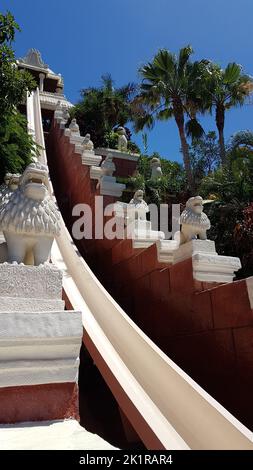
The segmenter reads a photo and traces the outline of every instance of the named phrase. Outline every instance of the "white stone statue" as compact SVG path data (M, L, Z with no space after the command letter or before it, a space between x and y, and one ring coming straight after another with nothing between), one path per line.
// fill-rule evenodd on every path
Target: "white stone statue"
M8 186L11 192L15 191L18 187L20 182L21 175L19 174L10 174L10 176Z
M4 182L1 184L0 189L0 199L2 199L2 198L9 189L10 188L8 188L11 175L10 173L7 173L4 178Z
M116 169L115 165L113 161L113 156L110 154L108 154L108 155L103 161L101 164L102 174L102 176L113 176L113 174Z
M151 178L154 179L160 178L162 175L161 162L159 158L155 157L151 160L150 164L151 168Z
M143 190L137 190L135 193L133 198L131 199L127 209L129 219L133 219L146 220L146 215L149 211L148 205L144 200L144 194Z
M69 108L60 100L58 100L57 103L54 115L54 117L59 119L65 124L66 124L70 117L69 111L68 110Z
M9 198L9 197L18 187L20 179L20 175L19 174L15 174L7 173L4 178L4 182L0 187L0 206L5 203L6 203Z
M48 192L48 168L38 162L29 165L24 172L20 180L20 185L9 197L7 201L0 206L0 230L2 230L7 243L8 253L8 261L13 262L38 265L45 263L49 257L52 244L55 236L58 236L60 232L60 215L58 210Z
M118 139L118 150L123 151L121 152L126 152L127 150L128 141L126 135L126 131L124 127L118 127L117 132L119 134Z
M185 210L182 213L180 219L181 228L180 237L180 245L186 243L190 241L198 238L202 240L206 240L207 238L206 231L210 229L211 226L210 221L205 213L203 213L203 200L201 196L196 196L188 199Z
M79 127L75 118L73 118L70 123L69 126L69 128L73 134L78 135L80 136L80 132Z
M70 115L67 107L65 106L63 107L62 108L62 117L65 123L66 124L70 117Z
M94 145L90 138L91 137L89 133L87 133L84 138L82 145L83 145L85 151L92 152L94 152Z

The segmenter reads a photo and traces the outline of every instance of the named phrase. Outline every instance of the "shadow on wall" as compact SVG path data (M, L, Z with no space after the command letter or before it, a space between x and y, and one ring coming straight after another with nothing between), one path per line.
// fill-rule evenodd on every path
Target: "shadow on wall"
M118 404L91 357L84 345L82 344L80 355L79 382L79 404L80 424L89 432L95 433L116 447L123 449L145 449L145 447L139 440L130 442L125 433L122 422L122 416Z

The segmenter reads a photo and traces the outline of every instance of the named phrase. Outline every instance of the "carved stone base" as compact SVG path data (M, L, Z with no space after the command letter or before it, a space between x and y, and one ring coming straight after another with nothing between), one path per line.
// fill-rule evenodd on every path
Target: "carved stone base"
M100 194L103 195L113 196L117 197L121 197L122 193L125 188L125 184L121 184L116 182L116 178L112 176L102 176L100 180Z
M82 154L81 159L82 157L82 163L88 166L93 166L97 167L100 165L102 158L103 157L93 154L95 153L84 151Z
M13 311L23 311L32 312L41 311L64 310L64 303L62 300L62 272L51 264L36 266L29 266L21 264L14 264L4 263L0 265L0 312Z
M193 273L193 278L199 281L223 283L232 282L235 275L235 272L241 268L241 263L238 257L221 256L217 254L214 242L209 240L193 240L178 247L178 242L174 240L159 240L157 244L158 262L167 262L172 264L176 264L192 257Z
M222 256L203 253L196 253L192 256L193 274L193 278L199 281L210 282L227 283L232 282L235 276L235 272L241 268L241 263L239 258L226 256Z
M191 241L181 245L174 251L173 260L173 264L175 264L189 258L197 253L201 253L210 254L214 256L218 256L215 246L215 242L210 240L193 240Z
M64 303L62 299L62 272L52 264L36 266L29 266L15 263L11 264L5 263L0 265L0 387L9 387L23 385L31 385L55 383L72 382L76 380L78 372L78 358L82 335L82 322L81 313L73 311L64 311Z
M77 378L79 361L78 359L82 335L82 321L80 312L61 311L57 312L42 312L38 313L16 312L0 313L0 387L8 387L12 386L67 382L75 382Z
M105 148L96 148L94 152L98 155L108 156L110 154L114 158L125 160L130 160L135 161L137 162L140 156L140 155L135 153L123 152L115 149Z
M91 179L100 180L100 179L102 175L102 171L101 167L100 167L93 165L92 165L90 169L90 177Z
M159 262L164 263L168 263L173 264L175 250L179 249L178 248L178 242L174 240L158 240L157 242L156 240L157 252L157 257Z
M137 220L130 224L129 223L126 229L126 234L127 238L132 238L133 248L147 248L156 242L157 240L164 239L165 236L163 232L159 231L152 230L151 226L151 222L144 220Z

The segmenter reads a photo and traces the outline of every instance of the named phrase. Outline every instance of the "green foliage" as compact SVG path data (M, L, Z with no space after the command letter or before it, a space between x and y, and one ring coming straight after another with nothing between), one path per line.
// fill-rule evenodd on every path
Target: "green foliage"
M102 76L102 86L98 88L88 88L81 91L82 99L71 111L71 116L76 118L82 134L90 133L95 147L107 146L110 141L116 147L115 140L116 138L113 134L114 127L118 125L122 126L132 119L132 111L131 102L135 92L136 88L134 84L130 83L120 88L114 88L112 79L110 75Z
M19 30L19 28L13 17L9 12L6 15L0 14L0 116L3 116L5 113L12 112L15 107L22 102L25 97L28 90L32 90L36 85L31 75L25 71L24 72L17 69L13 50L11 47L11 43L14 39L15 34L15 30Z
M197 62L191 64L190 57L193 52L191 46L186 46L180 50L178 56L165 49L160 49L154 58L152 62L149 62L140 69L140 74L143 80L140 93L135 100L136 109L135 114L135 131L142 130L145 126L150 129L153 127L156 120L167 120L171 118L175 119L178 129L186 173L188 186L193 186L192 174L190 161L189 148L186 137L186 133L192 137L199 138L203 135L203 129L196 117L199 107L197 92L199 81L201 81L201 68ZM188 120L185 127L185 117Z
M8 12L4 15L0 13L0 44L1 44L13 41L15 36L15 31L20 29L13 16L10 12Z
M112 132L106 132L104 136L104 142L106 147L113 149L117 149L118 141L118 133L114 131L110 131ZM128 147L127 151L130 153L136 153L140 154L140 149L137 144L129 140L128 143Z
M242 262L243 267L240 273L240 277L247 277L253 275L253 202L243 209L242 214L243 216L240 221L236 225L233 234L233 240L235 244L237 254L240 258Z
M141 155L138 162L137 174L127 180L127 190L135 191L138 189L144 190L146 197L147 203L157 203L155 204L166 203L172 196L175 197L184 189L186 181L185 173L182 167L179 163L164 159L161 158L159 154L155 152L151 157ZM153 157L160 158L163 175L157 179L151 179L151 169L150 164Z
M32 156L32 151L35 151L35 147L30 136L28 136L26 119L18 112L16 108L23 100L26 96L27 91L31 91L36 85L32 77L29 73L18 70L11 44L15 37L15 31L20 28L15 21L13 16L9 11L6 15L0 14L0 181L1 183L6 172L21 172L31 160Z
M244 202L249 202L253 200L253 152L249 151L246 152L245 149L236 149L229 153L227 158L228 160L226 165L217 169L202 180L199 190L204 197L208 197L213 194L218 199L227 202L231 201L233 199Z
M194 180L197 188L200 184L202 179L216 169L219 164L220 164L219 147L217 140L216 133L212 131L210 131L199 139L194 139L190 148L190 153L191 163L193 174Z
M14 173L21 173L24 169L32 160L32 152L36 152L36 149L32 139L27 133L27 122L24 116L22 116L19 112L8 114L6 118L0 118L0 125L0 182L2 183L5 175L7 172Z
M180 50L178 57L169 51L164 49L160 49L152 61L147 64L140 69L140 74L143 80L141 87L141 92L135 100L136 105L138 112L135 119L136 131L141 130L145 125L151 127L154 123L155 119L162 120L167 120L173 117L177 118L180 113L185 113L196 123L196 106L194 109L192 100L193 94L193 90L197 85L199 77L199 72L196 66L189 61L190 56L193 52L191 46L187 46ZM200 127L195 126L199 137ZM192 128L194 127L192 121Z
M210 218L212 225L209 235L211 239L215 241L218 253L227 255L240 257L243 266L238 275L240 277L245 277L253 274L253 208L252 204L253 198L253 150L250 146L251 139L249 133L240 132L232 138L229 152L227 154L227 163L214 171L202 180L199 191L203 197L210 198L214 198L214 201L205 206L205 211ZM247 141L248 146L244 146Z
M234 106L243 105L246 98L253 90L253 78L243 73L241 65L234 63L229 63L225 69L222 69L218 64L205 60L198 62L201 73L202 79L199 84L199 98L200 106L203 111L208 110L210 113L214 108L217 129L219 134L220 156L222 163L224 164L226 160L226 156L224 140L224 134L225 114L226 110Z
M231 150L234 150L239 147L241 148L243 146L245 147L253 150L253 132L252 132L248 130L243 130L245 131L240 131L233 135L230 141L230 146Z

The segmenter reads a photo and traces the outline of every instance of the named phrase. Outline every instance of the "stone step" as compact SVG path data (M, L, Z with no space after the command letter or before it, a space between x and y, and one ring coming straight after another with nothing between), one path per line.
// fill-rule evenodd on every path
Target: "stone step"
M78 368L79 362L78 358L82 340L82 335L83 331L81 313L76 311L58 311L50 312L10 312L0 313L0 355L1 359L0 376L0 388L7 387L25 385L33 385L51 383L75 382L77 378Z
M117 449L104 440L99 436L93 433L87 431L74 419L62 421L49 421L25 423L21 423L13 425L1 426L0 431L1 450L88 450L113 450Z

